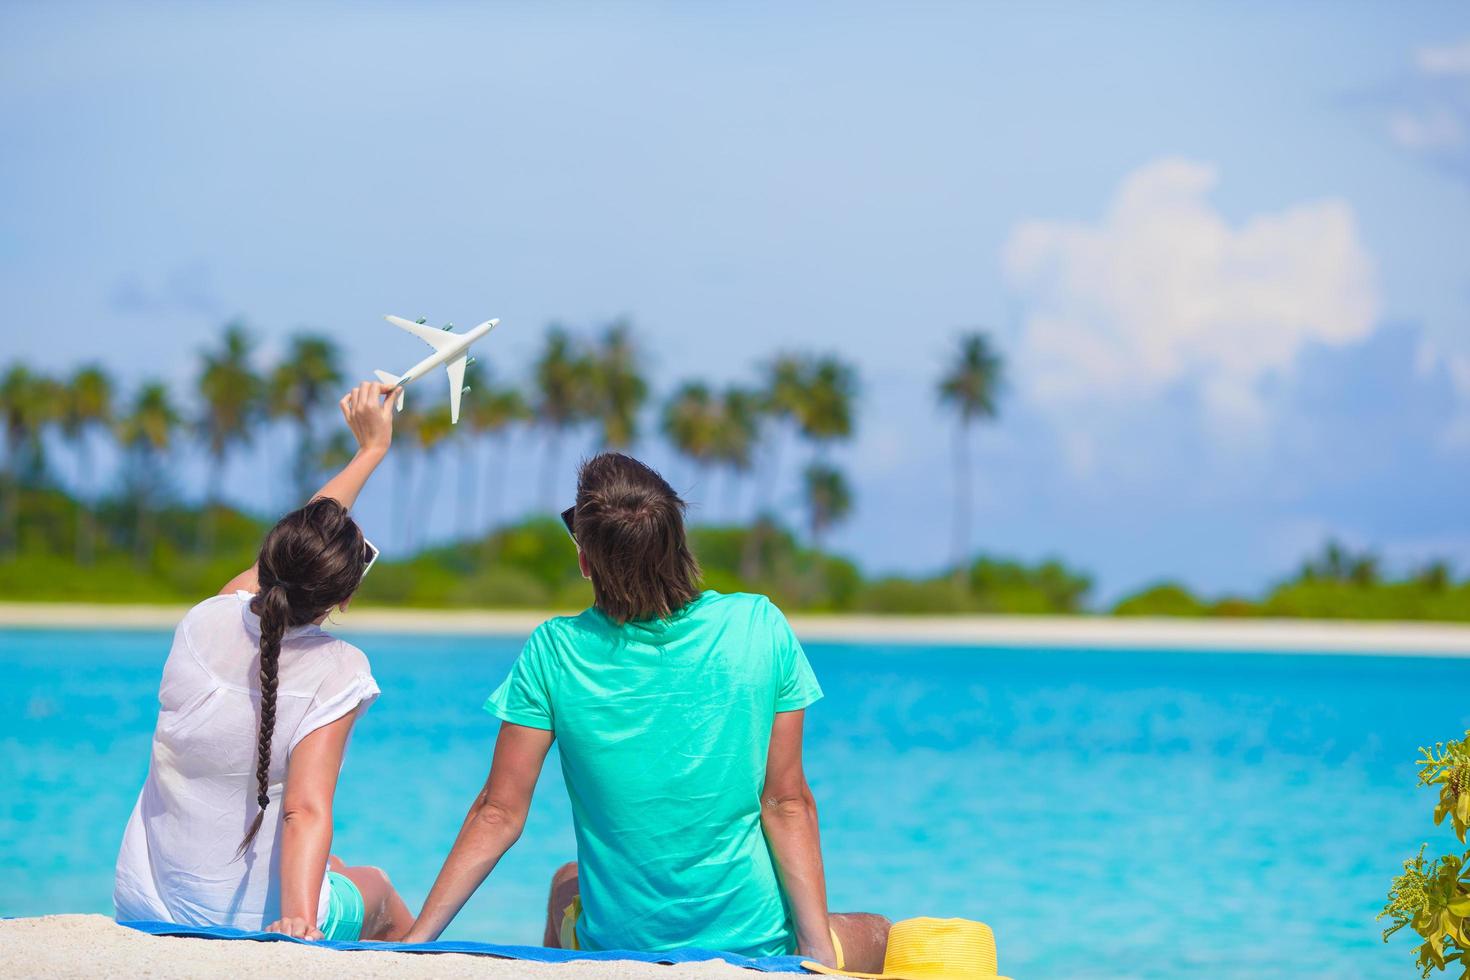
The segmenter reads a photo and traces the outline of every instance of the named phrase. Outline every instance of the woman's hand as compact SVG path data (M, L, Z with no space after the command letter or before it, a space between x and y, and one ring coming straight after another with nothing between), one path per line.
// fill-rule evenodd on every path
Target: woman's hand
M294 938L314 941L324 939L324 934L317 928L315 923L302 918L292 917L283 917L267 926L264 932L283 934Z
M361 450L378 455L386 454L391 444L394 408L399 388L373 381L364 381L343 397L338 404Z

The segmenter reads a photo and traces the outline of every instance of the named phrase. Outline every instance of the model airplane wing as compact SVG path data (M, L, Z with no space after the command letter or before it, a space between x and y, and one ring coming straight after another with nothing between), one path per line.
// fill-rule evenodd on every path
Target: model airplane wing
M440 350L459 339L458 335L453 333L423 324L413 322L397 316L389 315L384 319L407 332L417 336L436 350Z
M460 412L461 396L463 392L465 371L467 366L467 356L461 356L446 364L450 391L450 408L452 424L457 424Z

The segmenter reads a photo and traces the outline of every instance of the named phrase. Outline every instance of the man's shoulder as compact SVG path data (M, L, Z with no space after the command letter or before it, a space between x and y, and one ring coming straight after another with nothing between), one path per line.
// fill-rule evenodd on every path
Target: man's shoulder
M528 646L539 645L555 645L565 642L583 640L604 631L605 620L593 606L579 613L554 616L543 621L533 629L528 640Z
M770 598L764 594L743 592L720 593L710 589L701 594L701 609L705 608L728 615L751 614L768 615L779 611Z

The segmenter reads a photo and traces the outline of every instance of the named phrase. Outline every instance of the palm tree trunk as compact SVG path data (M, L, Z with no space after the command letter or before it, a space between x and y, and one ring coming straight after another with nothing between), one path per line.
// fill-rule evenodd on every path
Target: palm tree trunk
M953 534L954 576L956 583L962 583L966 578L966 566L969 556L969 522L971 503L969 451L969 423L963 419L956 428L954 448L954 495Z
M413 469L413 451L405 445L399 453L400 461L394 483L394 524L393 535L399 549L406 557L412 545L406 538L409 529L407 508L412 489Z
M79 462L76 488L77 518L75 537L75 555L78 565L89 565L93 561L95 532L90 490L91 458L87 431L83 429L77 433L77 457Z
M552 497L554 490L554 467L558 461L561 430L556 427L552 427L547 437L541 476L540 496L542 509L548 513L556 510L555 503Z
M744 539L740 561L740 576L746 584L754 582L760 575L760 557L765 534L762 519L769 506L770 497L774 490L779 468L779 462L784 434L783 426L776 424L767 461L766 479L756 481L756 491L753 495L753 510L751 523Z
M695 478L695 485L698 492L696 513L701 517L703 523L712 523L713 503L711 489L711 480L714 469L710 464L701 459L696 461Z
M136 504L137 510L135 530L134 553L135 564L140 567L146 566L151 552L152 518L149 499L149 488L145 481L151 478L155 471L150 457L145 455L140 458L139 474L145 474L136 487Z
M198 542L200 555L209 556L213 554L217 529L217 522L220 497L222 492L222 481L226 454L222 451L211 453L212 464L207 477L205 500Z
M137 520L135 532L134 552L135 564L139 567L145 567L148 561L152 522L148 503L145 497L140 494L137 503Z
M503 517L505 474L506 469L505 462L508 457L509 434L491 435L487 443L487 450L483 477L485 510L484 525L487 534L493 534L497 529Z
M433 511L433 504L440 480L435 479L438 459L437 450L430 449L424 452L424 462L419 494L415 499L415 511L422 517L412 525L414 539L412 547L415 551L427 541L427 523Z
M469 539L473 533L475 482L475 458L470 445L466 445L467 436L455 436L459 443L459 498L457 502L457 514L458 526L455 537Z
M758 483L758 491L755 497L755 517L759 518L763 512L769 509L772 496L776 491L780 473L780 466L783 448L788 436L785 426L777 422L771 443L771 447L767 464L768 469L766 479Z
M297 503L293 507L303 505L313 491L312 479L314 464L314 438L309 416L303 416L300 421L296 457L293 467L294 483Z
M0 500L0 510L4 510L0 518L0 534L3 534L3 545L5 553L11 557L15 557L19 550L18 536L19 530L19 447L20 443L13 433L6 431L6 463L4 472L0 474L0 480L3 480L3 500Z
M11 557L18 555L19 549L18 533L19 529L19 480L12 472L5 479L3 507L4 511L4 541L6 553Z
M499 482L494 468L497 461L496 443L497 437L492 433L483 440L483 470L481 479L482 491L482 511L480 523L484 560L488 562L494 560L496 526L498 514L498 492Z
M739 497L741 473L736 467L732 466L726 468L726 479L724 507L725 520L732 526L737 524L739 519Z

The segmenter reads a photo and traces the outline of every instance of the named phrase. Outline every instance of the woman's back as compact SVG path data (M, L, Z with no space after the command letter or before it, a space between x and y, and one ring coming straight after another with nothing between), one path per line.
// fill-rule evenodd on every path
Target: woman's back
M668 619L615 624L594 607L576 617L551 620L533 634L510 677L487 703L487 709L508 722L554 731L573 808L583 909L576 931L583 948L663 949L692 944L754 955L780 955L794 950L792 927L760 824L760 798L774 713L804 708L822 696L803 653L782 614L763 596L705 592Z
M269 769L270 799L260 831L240 855L240 843L258 811L256 775L259 717L259 621L249 608L250 594L242 592L212 598L192 608L177 628L160 687L160 710L147 778L129 822L118 861L114 898L118 919L147 919L259 929L279 916L278 860L282 789L291 752L305 735L371 703L379 692L360 650L310 625L289 629L281 643L274 728ZM324 913L328 890L322 889L321 904Z

